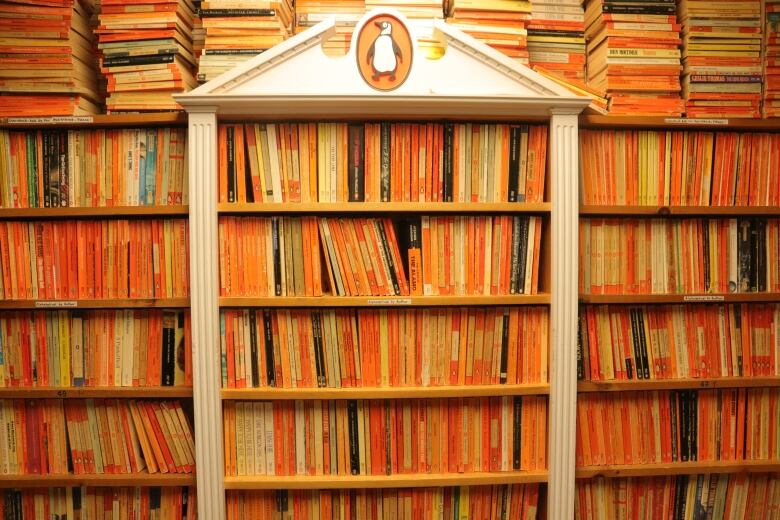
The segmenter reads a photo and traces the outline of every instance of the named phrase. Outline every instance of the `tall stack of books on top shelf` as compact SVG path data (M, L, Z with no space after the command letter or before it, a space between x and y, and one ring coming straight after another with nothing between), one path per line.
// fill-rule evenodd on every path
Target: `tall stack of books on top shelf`
M161 0L157 3L129 3L125 0L102 0L102 6L97 30L101 60L101 71L106 75L108 94L106 106L108 112L177 110L181 107L173 100L172 95L190 90L196 85L192 70L195 65L191 36L194 8L190 0Z
M291 0L269 1L261 0L243 1L221 0L204 0L201 4L200 16L205 33L204 51L199 61L198 81L209 81L249 59L282 42L293 34L293 9Z
M529 60L532 67L542 67L543 69L570 79L581 81L585 80L585 61L586 51L584 33L584 10L579 0L531 0L532 12L530 23L527 28Z
M323 49L326 54L333 55L345 55L349 48L353 30L359 19L365 13L366 7L364 0L333 0L329 1L311 0L297 0L295 7L295 32L300 33L326 19L333 18L336 23L336 33L323 44Z
M526 0L450 0L447 22L468 34L508 56L525 65L529 65L527 43L527 25L531 18L531 2Z
M587 64L588 86L606 91L610 98L609 111L613 114L647 115L651 116L682 115L683 105L680 95L680 29L675 16L675 0L655 0L638 3L613 0L589 0L586 5L585 14L588 59Z
M764 86L763 97L763 117L780 117L780 0L764 0L764 19L765 23L764 30L765 43L763 57L763 67Z
M445 11L444 0L427 1L423 0L365 0L367 11L382 8L396 9L409 19L411 27L417 40L420 51L430 57L437 57L443 55L444 47L434 36L432 23L434 19L443 19Z
M99 113L101 101L97 84L97 66L93 35L89 23L94 6L92 0L45 0L37 1L0 2L0 95L0 116L65 116Z
M760 117L761 87L762 80L760 0L721 1L681 0L678 6L683 38L683 88L687 117Z

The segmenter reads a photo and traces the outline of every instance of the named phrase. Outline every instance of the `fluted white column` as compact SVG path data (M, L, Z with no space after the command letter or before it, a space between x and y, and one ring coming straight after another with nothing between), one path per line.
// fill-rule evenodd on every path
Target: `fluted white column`
M220 393L221 378L220 369L218 299L217 140L217 122L215 108L197 108L189 112L189 185L190 207L189 219L190 239L190 269L191 297L195 438L198 518L211 520L224 520L225 512L222 412Z
M574 478L576 427L576 354L578 271L578 110L566 109L552 109L550 124L550 165L552 193L551 228L551 268L550 347L550 394L549 398L550 416L548 444L549 477L548 492L548 517L552 520L571 520L574 515L575 482Z

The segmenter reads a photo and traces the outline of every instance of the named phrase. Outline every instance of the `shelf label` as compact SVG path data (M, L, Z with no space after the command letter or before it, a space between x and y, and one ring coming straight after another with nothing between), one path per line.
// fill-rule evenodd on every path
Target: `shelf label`
M384 299L368 299L367 302L368 305L412 305L412 298L386 298Z
M35 301L35 308L74 308L78 307L78 301Z
M664 121L670 124L685 124L708 125L716 125L721 126L730 124L728 119L715 119L693 118L665 118Z
M47 124L70 123L93 123L94 119L92 116L55 116L51 117L10 117L6 119L6 122L10 124Z
M722 295L686 295L683 299L687 302L705 302L720 301L724 301L725 297Z

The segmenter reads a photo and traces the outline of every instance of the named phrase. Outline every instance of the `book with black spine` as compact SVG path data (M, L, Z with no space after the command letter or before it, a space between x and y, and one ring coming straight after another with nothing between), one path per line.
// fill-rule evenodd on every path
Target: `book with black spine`
M266 364L266 377L267 385L274 388L276 385L274 352L272 320L271 311L267 309L263 309L263 316L264 338L264 345Z
M382 122L380 126L380 200L383 202L389 202L391 198L391 125L387 122Z
M349 202L363 202L365 199L365 176L364 171L365 155L365 132L363 124L356 123L352 123L348 125L349 139L349 155L348 174L349 196Z

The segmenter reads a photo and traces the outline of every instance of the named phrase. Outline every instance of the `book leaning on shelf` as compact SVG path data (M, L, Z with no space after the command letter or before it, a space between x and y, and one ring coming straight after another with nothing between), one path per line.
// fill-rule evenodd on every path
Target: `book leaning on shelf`
M780 375L780 304L749 304L719 305L686 304L669 306L585 306L580 309L578 352L578 378L592 381L685 378L718 378Z
M323 387L334 388L544 383L548 380L547 353L548 318L546 308L540 307L486 308L404 309L325 309L223 310L220 316L222 375L222 388L278 387Z
M49 475L75 474L134 474L144 470L148 473L191 473L194 469L194 442L191 428L180 403L176 401L146 401L103 399L70 400L48 399L43 400L17 399L0 401L0 471L6 475L34 474Z
M188 222L184 219L165 220L115 220L93 221L89 220L39 221L7 221L0 224L0 295L6 299L76 299L99 298L181 298L189 295L188 252Z
M222 124L219 128L219 201L223 203L246 202L542 202L544 193L547 143L547 127L542 125L455 123L383 123Z
M246 218L224 217L219 220L220 243L220 295L225 296L319 296L328 292L340 296L374 295L381 296L493 294L533 294L537 292L542 221L540 217L503 216L435 217L423 216L415 219L298 217ZM471 253L481 249L477 258Z
M185 130L177 128L137 128L133 129L93 129L0 131L0 208L95 207L188 204L188 183Z
M410 400L290 401L260 402L225 401L223 409L226 475L385 475L426 473L503 472L546 469L547 419L547 400L545 396L502 397Z
M593 218L580 220L580 292L584 294L656 294L780 292L780 220L764 218L714 219L608 219Z
M576 461L577 466L594 466L620 464L646 464L697 461L776 461L779 455L777 441L777 427L780 417L778 406L780 390L773 388L749 389L695 390L580 394L577 406L578 419ZM610 428L601 427L608 421Z
M195 518L197 509L195 489L188 487L123 487L119 488L97 487L7 489L0 493L0 511L6 520L24 520L42 518L72 519L77 518L91 519L106 518L114 515L118 518L126 519L151 520L156 518L175 520L190 520Z
M432 520L443 517L449 519L466 520L472 518L488 520L536 520L541 498L539 484L508 485L460 487L388 489L328 490L227 491L227 520L270 520L278 518L296 518L295 511L309 512L309 518L356 520L368 518L413 518L421 520Z
M671 520L681 518L693 518L699 515L718 520L745 520L753 517L756 512L767 518L775 518L780 512L780 479L774 474L701 474L646 478L606 478L578 480L575 507L575 519L580 520L597 520L607 518L636 518L644 520Z
M192 369L189 313L182 311L136 310L95 311L7 312L0 314L0 387L96 387L192 386Z

